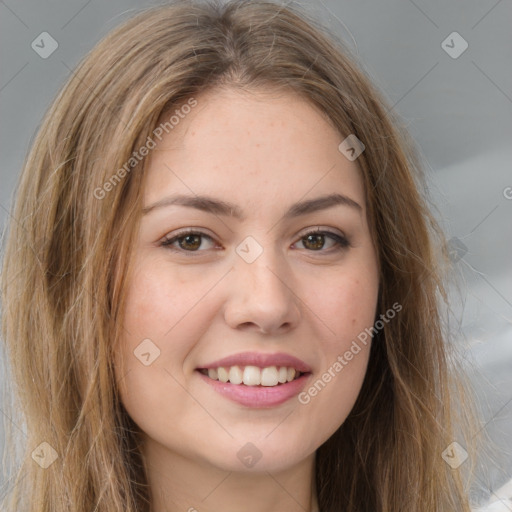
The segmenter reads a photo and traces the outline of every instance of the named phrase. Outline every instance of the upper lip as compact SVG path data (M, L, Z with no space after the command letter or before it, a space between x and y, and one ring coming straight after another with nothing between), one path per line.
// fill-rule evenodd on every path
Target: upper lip
M232 355L226 357L204 365L197 369L206 369L222 367L241 366L254 366L262 368L271 366L282 367L291 367L301 372L306 373L311 372L311 368L302 360L294 356L284 353L277 353L271 354L251 352L245 352Z

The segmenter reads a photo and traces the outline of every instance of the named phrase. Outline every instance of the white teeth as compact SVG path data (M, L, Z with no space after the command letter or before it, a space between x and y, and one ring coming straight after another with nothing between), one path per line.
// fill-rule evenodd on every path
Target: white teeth
M217 370L218 376L218 380L225 383L228 382L229 378L229 375L227 370L223 367L219 367Z
M274 365L273 367L266 367L261 370L261 386L276 386L278 383L278 373L277 369Z
M234 366L230 368L229 373L229 381L234 384L241 384L243 380L243 373L240 367L238 366Z
M243 372L243 382L245 385L252 386L260 385L261 381L261 372L259 368L254 366L246 366Z
M289 367L279 367L273 366L262 368L255 366L248 366L244 367L236 366L226 367L211 368L207 370L208 377L214 380L218 380L224 383L229 382L233 384L243 384L247 386L262 386L271 387L295 380L301 374L295 368ZM206 373L205 369L202 373Z

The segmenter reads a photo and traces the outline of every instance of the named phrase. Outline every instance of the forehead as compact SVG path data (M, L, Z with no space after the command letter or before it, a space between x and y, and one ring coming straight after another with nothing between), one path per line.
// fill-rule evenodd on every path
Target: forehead
M250 92L227 89L209 91L196 97L197 105L186 114L181 114L179 121L162 139L151 153L147 171L144 204L150 204L171 193L205 194L223 197L237 198L242 207L257 208L326 193L339 192L351 197L360 204L364 203L363 185L356 163L349 161L337 148L344 138L332 125L323 113L311 103L294 93L259 90ZM172 114L162 116L163 123Z

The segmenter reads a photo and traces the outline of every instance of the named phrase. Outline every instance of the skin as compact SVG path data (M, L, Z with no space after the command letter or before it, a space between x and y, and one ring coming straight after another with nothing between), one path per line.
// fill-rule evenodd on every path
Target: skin
M305 390L343 355L360 332L374 324L378 290L378 265L366 218L365 195L358 167L337 150L343 138L320 111L296 94L263 90L241 91L218 89L197 96L198 105L151 151L144 195L144 208L174 194L205 195L236 204L245 216L242 220L181 205L157 207L143 215L133 254L133 270L127 290L125 333L118 350L116 365L122 403L144 433L143 449L153 501L152 512L177 511L301 511L317 510L314 482L314 453L346 419L359 393L366 370L370 343L365 347L306 405L295 397L276 407L251 409L223 397L203 381L196 369L223 357L246 351L270 353L284 352L300 358L313 369ZM360 205L360 209L340 204L292 218L283 218L291 204L335 193L343 194ZM250 235L263 249L262 255L249 264L234 251ZM147 367L133 355L143 339L151 339L161 354ZM244 466L236 454L248 441L257 447L262 457L252 468ZM161 245L183 228L194 228L211 237L174 240L172 248ZM305 234L319 228L347 237L350 246L342 247L328 236L306 239Z

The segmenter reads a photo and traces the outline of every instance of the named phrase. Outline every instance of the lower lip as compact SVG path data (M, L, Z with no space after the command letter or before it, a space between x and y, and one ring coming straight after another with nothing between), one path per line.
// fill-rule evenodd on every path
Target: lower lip
M287 383L274 386L248 386L241 384L224 383L220 381L212 379L198 371L199 376L218 393L238 403L248 407L259 408L266 408L279 405L287 401L300 393L304 387L310 374L303 374L299 378Z

